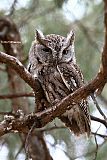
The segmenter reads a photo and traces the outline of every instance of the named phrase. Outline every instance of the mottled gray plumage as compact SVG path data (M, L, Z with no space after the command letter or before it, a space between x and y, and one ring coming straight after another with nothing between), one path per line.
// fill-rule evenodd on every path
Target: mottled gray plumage
M78 88L82 86L83 86L84 83L82 74L79 68L76 64L75 54L74 49L74 34L72 30L67 36L67 38L64 37L59 35L52 34L44 36L41 32L37 31L36 32L36 37L34 42L33 43L29 53L29 70L31 74L38 78L44 91L46 99L50 105L51 106L57 103L62 99L68 95L73 92ZM72 109L68 110L62 115L59 117L66 125L72 131L77 135L87 132L88 136L90 133L90 116L89 111L88 104L86 100L82 100L79 104L75 104L72 108Z

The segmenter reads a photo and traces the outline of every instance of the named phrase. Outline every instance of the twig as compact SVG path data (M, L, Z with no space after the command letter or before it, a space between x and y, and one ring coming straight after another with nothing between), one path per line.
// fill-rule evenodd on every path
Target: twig
M18 156L21 152L23 150L24 144L22 144L20 148L16 154L15 157L16 160Z
M26 160L29 158L29 153L28 149L29 141L29 137L31 136L32 130L33 132L35 125L35 121L32 126L31 127L31 128L28 133L25 141L25 148L26 156Z
M4 95L0 95L0 99L10 99L24 97L34 97L34 93L30 92L32 93L22 93L10 94Z
M52 147L56 148L55 147L58 149L59 149L65 153L65 154L69 159L70 160L74 160L74 158L71 158L71 157L66 151L59 147L54 144L53 144L48 141L46 142L49 143Z
M106 116L101 109L94 95L95 94L91 94L91 96L93 100L93 101L97 108L100 114L102 115L106 122L107 124L107 117Z
M96 148L93 149L85 154L79 155L81 156L77 156L73 159L77 159L77 158L81 159L83 157L89 157L93 155L96 151ZM106 142L106 139L103 143L98 146L99 150ZM91 148L91 147L90 146L90 148Z
M99 118L91 115L91 120L92 120L102 123L107 129L107 124L105 120Z
M95 141L96 147L95 154L95 158L92 160L96 160L98 151L98 145L96 135L100 127L101 127L101 124L95 133L96 133L96 134L94 134Z
M15 5L16 7L17 0L14 0L10 8L10 14L9 12L8 16L12 16L15 10Z
M92 134L98 136L102 138L107 139L107 135L100 134L95 132L91 132Z
M39 131L43 132L47 132L57 129L66 129L66 127L64 126L53 126L55 127L47 128L40 128ZM36 131L37 131L37 130L36 129Z
M22 44L22 42L20 41L0 41L1 44Z

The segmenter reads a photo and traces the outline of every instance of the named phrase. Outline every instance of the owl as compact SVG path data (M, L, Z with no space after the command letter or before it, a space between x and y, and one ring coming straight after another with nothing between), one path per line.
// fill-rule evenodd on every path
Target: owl
M35 40L34 41L29 52L29 65L28 69L30 73L38 79L42 87L44 94L45 98L45 101L43 99L41 101L41 110L45 110L44 109L54 105L61 101L63 98L72 93L77 89L82 86L84 85L83 76L80 69L79 68L76 63L76 61L74 49L74 38L75 36L73 31L69 31L71 32L65 37L59 35L53 34L45 35L40 31L36 30ZM88 136L90 133L90 119L89 108L87 100L83 99L78 104L74 104L70 110L66 110L66 112L58 117L74 134L78 135L86 133L87 133ZM40 107L38 107L38 110L40 110ZM47 101L47 105L45 102L46 100Z

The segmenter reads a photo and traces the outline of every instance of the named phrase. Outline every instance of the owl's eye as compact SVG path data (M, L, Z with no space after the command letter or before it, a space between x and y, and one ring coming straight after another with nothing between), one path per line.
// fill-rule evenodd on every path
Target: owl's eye
M52 51L48 48L43 48L42 50L45 52L49 52Z
M68 50L65 50L64 48L63 53L65 55L69 54L68 53Z

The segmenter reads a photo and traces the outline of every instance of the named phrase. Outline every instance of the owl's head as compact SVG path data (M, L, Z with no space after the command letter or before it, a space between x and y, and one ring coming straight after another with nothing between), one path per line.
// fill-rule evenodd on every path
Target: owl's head
M36 44L36 53L38 53L40 58L45 62L52 63L54 62L58 64L58 63L65 62L69 62L73 61L75 64L75 60L74 45L74 33L73 31L69 31L71 32L66 36L68 37L64 37L59 35L52 34L48 35L43 35L43 33L37 30L36 31L36 36L35 34Z

